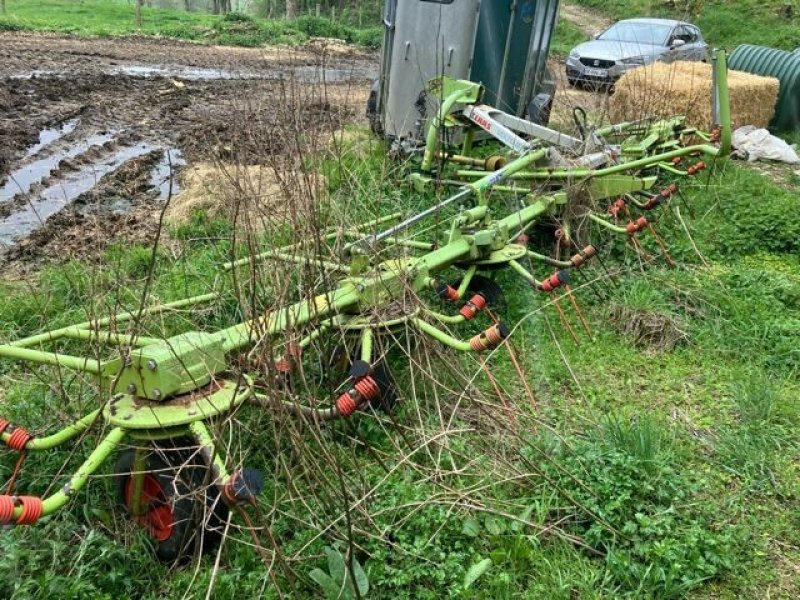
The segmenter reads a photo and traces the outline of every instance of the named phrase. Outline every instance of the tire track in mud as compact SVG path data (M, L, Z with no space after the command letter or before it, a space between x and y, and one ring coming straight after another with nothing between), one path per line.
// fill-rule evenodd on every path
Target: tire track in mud
M110 241L122 232L133 240L147 234L170 187L171 176L186 163L224 160L244 164L263 164L270 155L289 154L299 136L312 136L339 126L362 112L360 105L342 100L352 88L359 101L376 69L376 60L359 52L332 54L306 49L300 52L217 48L150 40L88 40L50 36L0 34L0 262L43 258L68 259L70 254L59 250L65 245L79 254L81 247L67 238L82 233L75 226L91 222L94 240L86 246L101 249L104 228ZM312 83L324 81L328 89Z

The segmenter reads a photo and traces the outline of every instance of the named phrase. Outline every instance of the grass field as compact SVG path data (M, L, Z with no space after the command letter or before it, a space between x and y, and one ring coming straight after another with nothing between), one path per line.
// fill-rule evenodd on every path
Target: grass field
M444 481L430 480L418 470L438 463L403 459L404 436L440 431L440 418L422 380L413 384L402 356L395 357L394 372L402 387L416 385L416 393L398 406L393 417L400 429L367 415L332 428L326 440L305 439L307 453L328 455L345 467L348 485L378 490L369 504L370 522L356 518L358 557L373 598L726 598L759 597L769 588L771 598L795 598L800 592L796 571L800 562L798 451L798 383L800 320L800 222L793 216L797 190L784 189L745 168L724 162L707 184L699 180L685 192L694 217L683 211L702 261L675 216L662 218L658 225L681 269L641 268L621 243L606 259L627 266L625 276L601 283L607 298L601 302L586 290L580 296L595 335L573 344L553 313L539 312L528 288L504 273L498 281L506 292L508 322L524 319L514 339L538 403L536 410L522 401L516 408L523 429L498 437L490 419L480 426L456 414L443 459L448 463ZM40 526L6 532L0 562L0 596L18 598L203 598L214 577L214 598L278 597L244 531L232 534L216 570L210 558L192 568L169 572L152 561L144 538L112 509L111 482L101 476L63 512ZM77 262L45 269L33 289L22 283L4 283L0 327L6 339L81 319L92 298L103 303L111 294L126 302L135 302L148 271L150 248L120 247L108 251L103 269ZM260 514L271 514L270 528L285 555L293 556L295 579L276 578L295 597L320 597L319 572L336 572L340 527L319 538L317 524L335 519L336 505L308 507L297 499L320 494L309 481L283 474L271 481L261 499ZM198 217L193 224L171 234L182 246L177 259L159 252L152 293L164 301L205 290L230 251L230 224ZM381 144L360 142L359 159L327 164L333 205L360 206L353 219L379 207L382 212L409 205ZM56 395L46 381L27 383L22 372L3 364L6 415L38 428L81 410L81 399ZM276 434L267 415L253 411L239 416L250 436L232 446L253 466L271 474L274 460L292 448ZM73 451L68 449L28 458L23 485L41 489ZM566 532L580 536L591 551L533 532L561 515ZM234 304L227 302L189 324L211 329L235 317ZM525 398L508 360L497 356L491 367L502 386ZM473 489L468 495L474 509L455 508L449 491ZM509 468L521 475L489 486L474 484ZM0 461L0 481L8 478L11 463ZM391 544L369 532L391 532ZM162 324L167 328L187 325L180 319Z
M136 26L132 3L110 0L7 0L7 16L0 15L0 30L30 30L59 32L80 35L104 36L121 35L145 35L170 37L206 43L240 46L257 46L273 44L300 44L315 36L337 38L368 47L376 47L380 44L381 34L380 28L375 26L360 29L321 17L303 16L293 21L257 19L235 13L223 16L217 16L204 13L159 9L143 7L141 28Z

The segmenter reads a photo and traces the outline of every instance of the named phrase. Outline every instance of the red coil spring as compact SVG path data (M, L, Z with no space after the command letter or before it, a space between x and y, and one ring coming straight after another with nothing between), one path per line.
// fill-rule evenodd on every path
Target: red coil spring
M645 217L641 217L635 221L636 222L632 221L627 224L626 229L629 234L633 234L638 232L644 229L648 225L648 221Z
M485 308L487 303L484 297L480 294L476 294L460 309L459 313L468 320L470 320L476 317L479 311Z
M33 525L41 518L43 511L43 502L41 498L28 496L22 496L17 498L22 506L22 512L17 520L17 525Z
M340 415L346 417L351 416L358 408L358 404L348 391L339 397L336 401L336 407Z
M558 288L562 285L564 281L561 272L557 272L542 282L541 287L542 292L550 292Z
M453 287L448 285L446 289L446 295L445 299L451 302L456 302L459 298L458 290Z
M582 250L571 257L569 262L571 263L573 267L578 268L582 266L586 261L592 258L597 255L597 251L596 247L592 245L588 245Z
M380 396L381 389L379 385L372 376L368 375L354 382L354 387L363 401L368 401L376 399Z
M0 524L7 524L11 522L15 508L14 500L12 496L2 495L0 497Z
M495 325L484 332L475 336L470 339L469 343L472 350L477 353L480 353L488 349L496 348L505 338L498 325Z
M223 496L225 500L229 505L233 506L237 504L234 490L234 486L236 479L240 476L241 472L240 470L236 470L230 477L227 483L223 488Z
M6 429L11 423L8 421L4 419L0 418L0 433L3 433Z
M18 427L11 434L7 442L8 447L14 450L20 451L24 450L27 443L34 437L28 433L24 428Z
M486 338L492 348L500 344L504 339L502 334L496 326L489 329L485 332Z
M624 210L627 206L627 204L623 198L619 198L609 207L608 211L612 216L617 217L620 211Z
M275 363L275 368L278 373L290 373L292 370L292 365L291 361L284 357Z
M678 192L678 187L675 183L671 184L660 192L661 197L666 199L670 197Z
M691 176L695 175L698 173L702 171L706 168L706 164L704 162L700 161L694 165L689 168L687 172Z
M477 353L480 353L488 349L488 345L487 341L482 334L479 334L470 339L469 344L472 350Z

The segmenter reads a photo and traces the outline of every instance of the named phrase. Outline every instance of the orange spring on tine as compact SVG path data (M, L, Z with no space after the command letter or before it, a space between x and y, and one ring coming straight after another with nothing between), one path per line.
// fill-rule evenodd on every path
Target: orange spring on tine
M622 211L627 208L627 203L623 198L619 198L609 207L608 211L612 216L617 217L620 211Z
M629 222L626 227L627 232L632 235L640 231L648 225L648 221L645 217L641 217L635 221Z
M26 444L34 437L28 433L24 428L18 427L11 434L7 444L8 447L14 450L20 451L25 449Z
M475 353L480 353L486 350L495 348L509 336L510 332L506 325L502 323L498 323L485 331L472 337L469 342L471 348Z
M569 272L564 271L559 271L541 283L540 291L545 292L551 292L566 283L570 282Z
M0 418L0 433L3 433L11 423L8 421L4 419Z
M696 175L698 173L702 171L706 168L706 164L702 161L700 161L688 169L687 172L690 176Z
M376 381L371 376L367 375L354 383L354 387L364 402L378 398L380 394L380 387Z
M675 157L672 159L672 163L674 166L678 166L683 160L683 158L681 157Z
M232 473L227 483L223 487L222 491L224 498L228 504L232 506L238 503L235 494L235 483L237 479L241 474L241 470L237 470L233 473Z
M459 297L458 290L451 286L447 284L441 283L434 283L434 289L437 295L440 299L452 302L458 301Z
M0 525L10 523L12 519L15 508L14 498L12 496L4 495L0 495Z
M574 268L578 268L582 266L586 261L592 258L597 255L597 251L596 247L592 245L588 245L582 250L577 253L571 257L569 261Z
M470 320L476 317L478 313L486 307L486 300L481 294L476 294L463 306L462 306L459 312L465 319Z
M527 246L530 240L530 236L524 233L518 236L515 241L518 244L523 246Z
M504 337L497 325L486 330L485 335L487 340L492 347L499 345L503 341Z
M336 401L336 407L340 415L346 417L350 416L358 409L358 405L355 400L351 395L349 391L341 395Z
M43 512L43 502L41 498L29 496L22 496L17 498L22 507L22 511L17 520L17 524L22 525L33 525L39 520Z
M279 373L290 373L292 370L292 364L290 360L285 357L275 362L275 370Z
M480 353L488 349L487 341L482 334L479 334L470 339L469 344L472 350L477 353Z
M661 197L666 199L670 197L678 192L678 187L674 182L660 192Z

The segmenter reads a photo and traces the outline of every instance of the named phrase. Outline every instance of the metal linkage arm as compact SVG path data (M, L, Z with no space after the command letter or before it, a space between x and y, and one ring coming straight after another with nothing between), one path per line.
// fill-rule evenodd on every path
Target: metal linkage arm
M584 152L585 142L581 140L509 114L487 105L469 106L464 110L464 115L473 122L505 144L519 153L531 148L531 144L513 133L515 131L519 132L576 154ZM599 141L588 148L588 152L600 145Z

